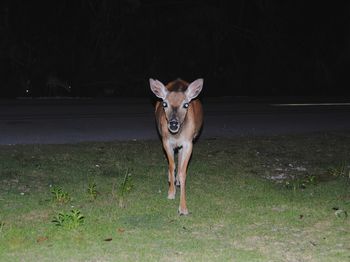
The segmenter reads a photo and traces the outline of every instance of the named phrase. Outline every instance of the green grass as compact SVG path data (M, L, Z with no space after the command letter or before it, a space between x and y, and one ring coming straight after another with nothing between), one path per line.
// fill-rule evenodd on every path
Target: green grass
M244 137L233 139L201 139L196 143L188 172L187 197L190 216L178 216L179 195L175 200L167 200L167 164L159 141L139 141L104 143L85 143L74 145L52 145L0 146L0 261L350 261L350 255L350 192L349 166L350 162L350 135L346 133L330 133L300 136ZM59 220L61 226L54 222L55 218Z

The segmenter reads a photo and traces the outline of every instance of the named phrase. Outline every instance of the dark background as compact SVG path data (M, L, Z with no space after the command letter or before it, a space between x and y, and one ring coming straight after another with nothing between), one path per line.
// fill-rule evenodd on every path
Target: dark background
M210 0L187 1L181 0L83 0L37 1L3 0L0 4L0 63L1 97L31 96L36 97L46 96L45 88L48 75L53 75L71 84L73 90L69 93L62 89L51 95L84 97L127 96L149 96L148 77L157 78L165 83L179 77L191 81L202 76L205 80L204 96L336 96L343 97L349 95L350 43L350 1L322 1L240 0L236 1Z

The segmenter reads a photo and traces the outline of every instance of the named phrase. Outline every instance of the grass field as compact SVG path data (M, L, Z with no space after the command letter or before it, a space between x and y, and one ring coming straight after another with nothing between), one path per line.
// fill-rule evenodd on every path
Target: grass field
M232 139L200 139L195 146L188 172L187 197L190 216L179 216L177 212L179 197L174 200L167 200L167 164L159 141L138 141L103 143L85 143L73 145L24 145L0 147L0 261L350 261L350 154L350 133L328 133L294 136L258 137L244 137Z

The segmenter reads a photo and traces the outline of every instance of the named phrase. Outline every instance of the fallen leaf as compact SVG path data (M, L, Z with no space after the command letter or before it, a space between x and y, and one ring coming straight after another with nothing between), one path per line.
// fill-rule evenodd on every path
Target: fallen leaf
M113 240L111 239L113 238L107 238L103 240L106 241L108 242Z
M347 218L348 216L347 211L339 209L340 210L337 210L335 211L335 215L340 218Z
M48 237L43 236L39 236L36 241L38 242L36 243L41 243L47 241L48 239Z
M125 231L125 229L123 228L118 228L118 233L124 233Z
M317 244L315 242L311 241L309 241L312 246L317 246Z

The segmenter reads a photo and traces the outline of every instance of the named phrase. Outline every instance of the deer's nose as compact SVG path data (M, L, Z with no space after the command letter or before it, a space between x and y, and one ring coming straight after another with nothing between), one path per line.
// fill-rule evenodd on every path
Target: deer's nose
M169 123L169 127L171 131L177 131L179 127L179 122L176 120L171 120Z

